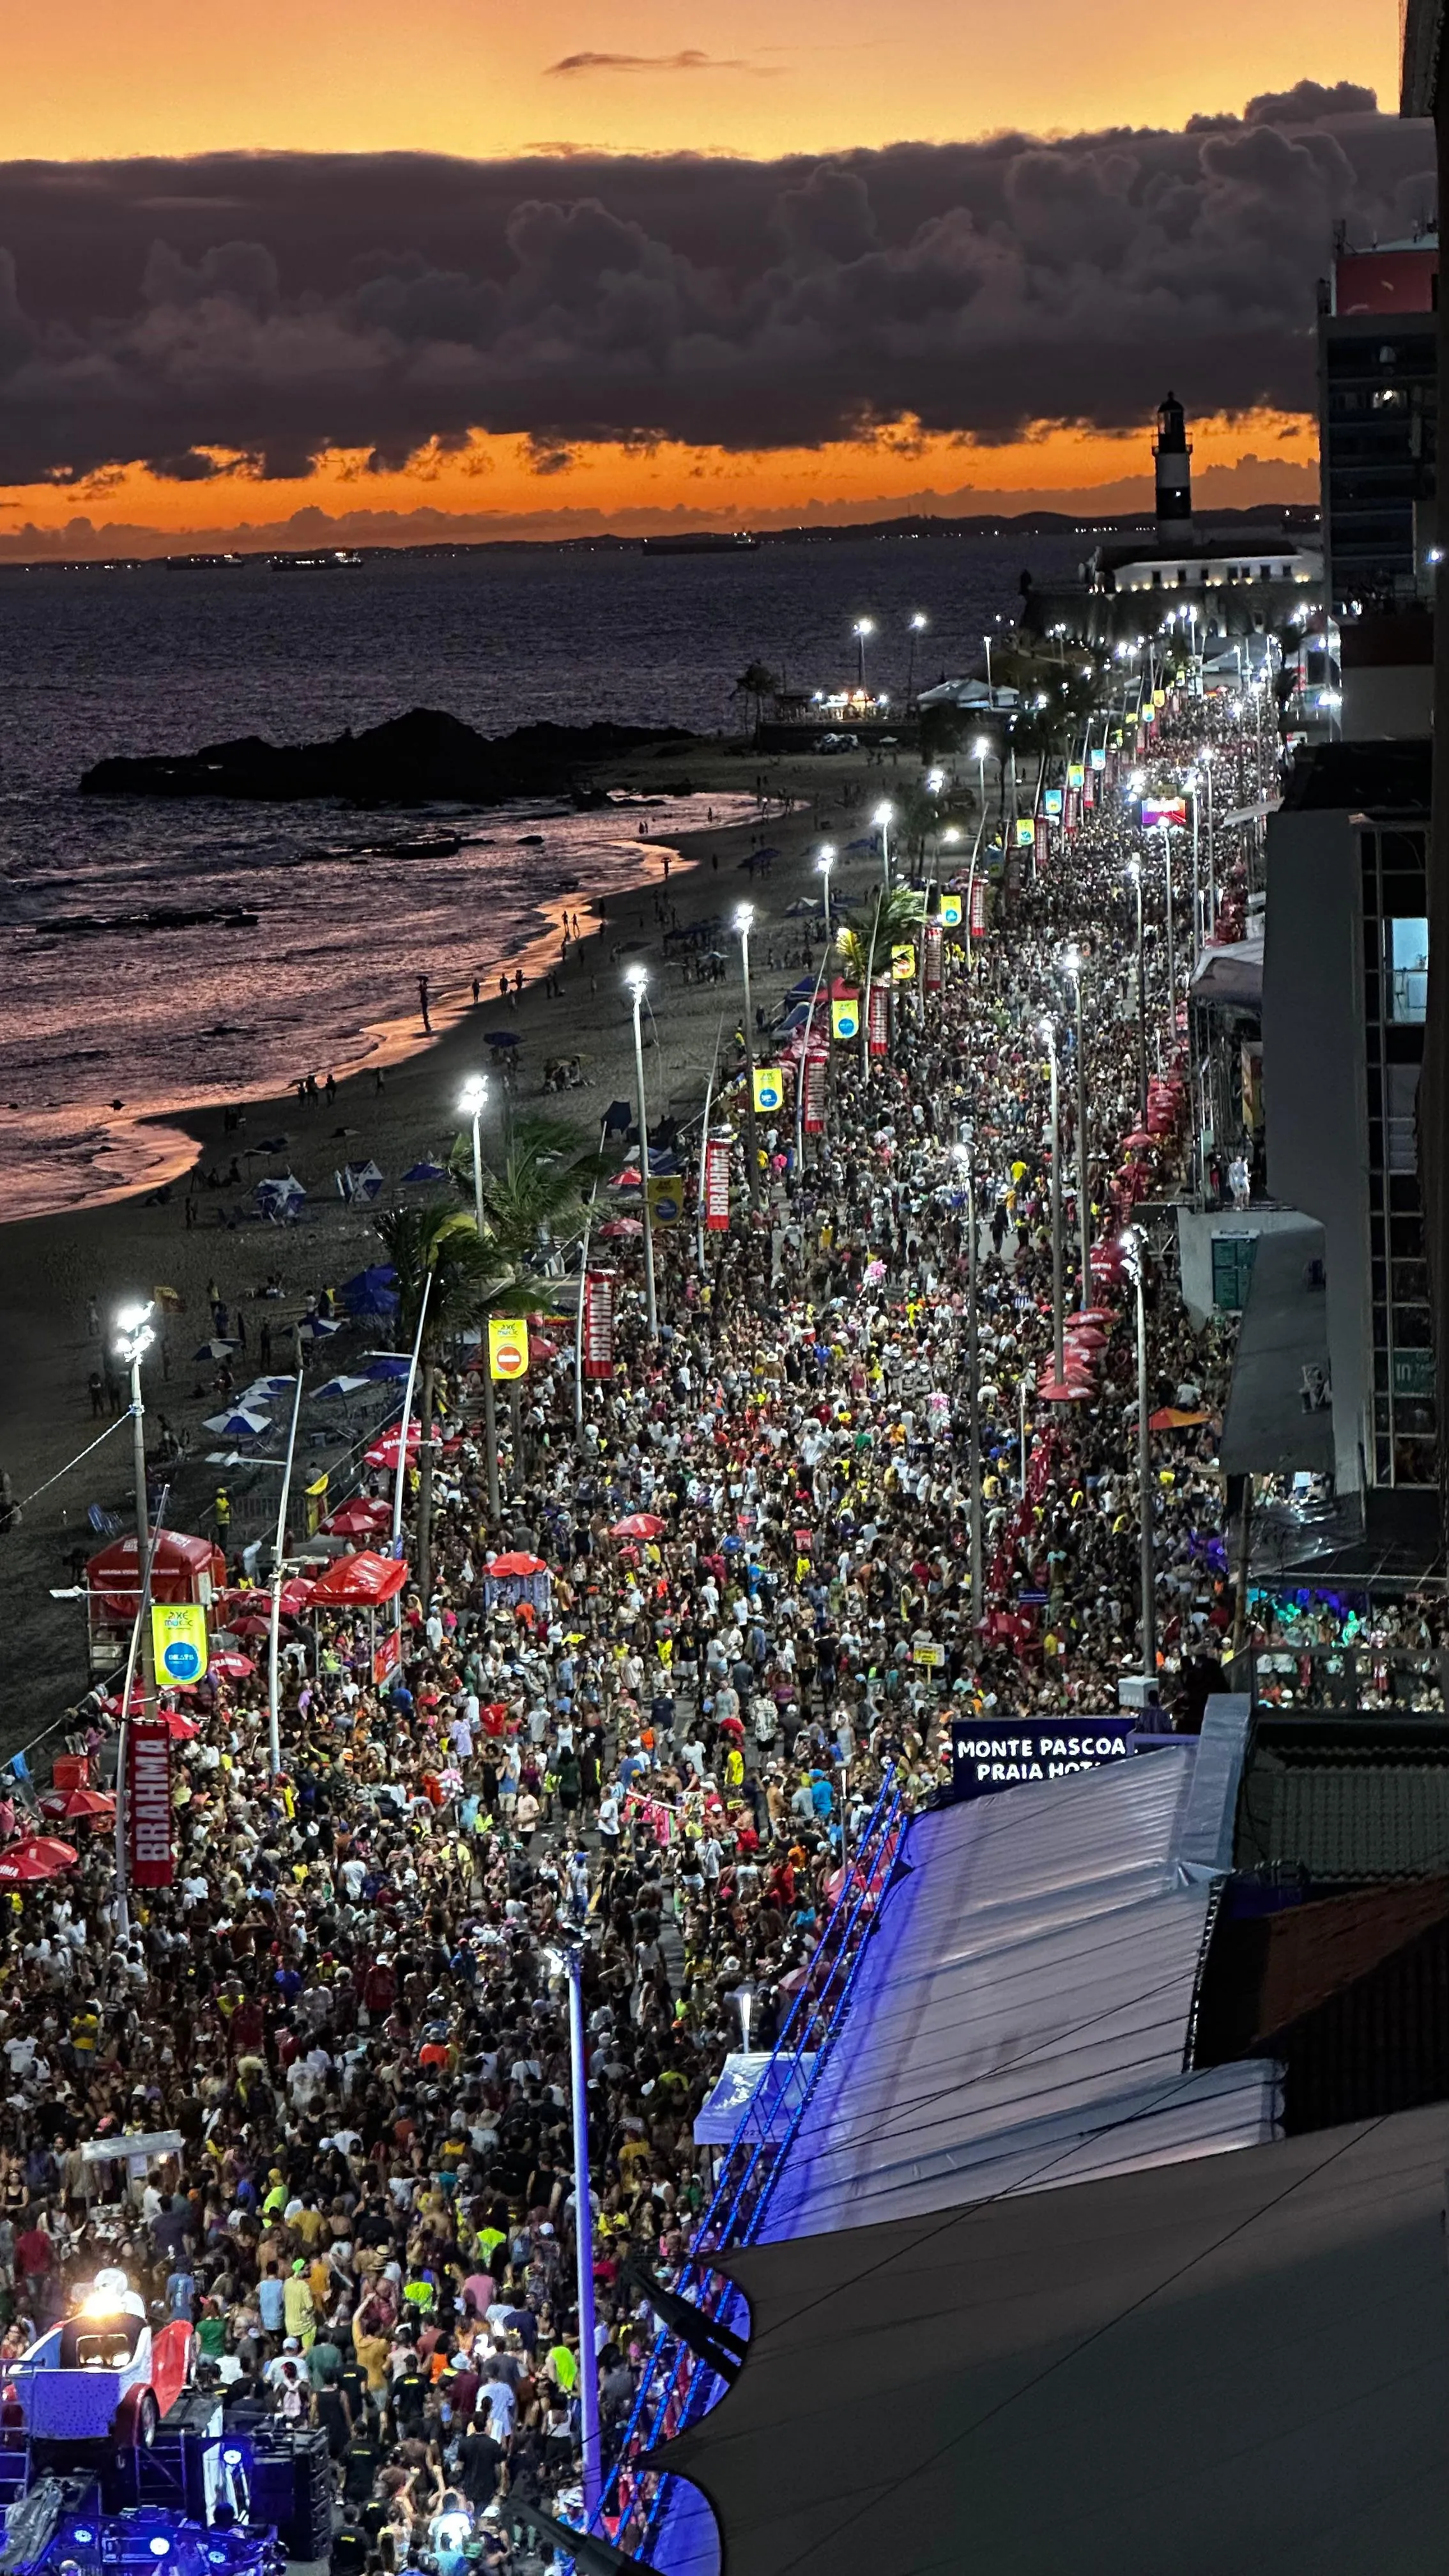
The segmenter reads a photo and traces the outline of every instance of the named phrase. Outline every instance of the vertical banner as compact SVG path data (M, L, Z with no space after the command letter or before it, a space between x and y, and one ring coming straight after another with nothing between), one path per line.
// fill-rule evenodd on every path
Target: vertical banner
M986 900L987 894L986 881L978 875L971 888L969 931L973 938L984 937L986 928Z
M1034 829L1035 847L1035 865L1039 874L1048 868L1050 857L1050 828L1044 816L1036 818Z
M940 917L942 928L957 929L961 926L963 918L963 898L958 891L948 891L941 896Z
M147 1889L168 1888L173 1882L172 1828L171 1735L165 1724L136 1721L128 1727L126 1750L126 1833L128 1876L132 1887Z
M591 1272L584 1280L583 1348L583 1374L589 1380L606 1380L612 1378L614 1367L614 1284L612 1274Z
M380 1687L400 1662L400 1630L388 1630L375 1648L372 1655L372 1677L374 1686Z
M942 987L943 973L943 929L940 921L931 921L925 925L923 949L923 988L929 994L939 993Z
M1088 770L1084 775L1081 793L1081 803L1084 812L1093 810L1095 802L1095 771Z
M730 1210L730 1169L731 1141L729 1137L716 1135L710 1138L705 1154L705 1223L708 1230L728 1230Z
M889 989L884 983L873 983L870 989L869 1004L869 1051L872 1056L885 1056L888 1051L889 1009Z
M756 1114L772 1115L780 1112L784 1102L784 1075L781 1066L756 1067L753 1077L753 1101Z
M833 1039L847 1044L858 1038L860 1029L860 998L858 993L854 992L831 999L831 1027Z
M198 1603L154 1604L151 1612L154 1664L159 1680L181 1686L193 1685L205 1677L208 1666L208 1642L205 1611Z
M802 1124L804 1132L813 1135L822 1134L825 1124L826 1083L826 1056L813 1051L805 1059L803 1072L804 1084L802 1107Z

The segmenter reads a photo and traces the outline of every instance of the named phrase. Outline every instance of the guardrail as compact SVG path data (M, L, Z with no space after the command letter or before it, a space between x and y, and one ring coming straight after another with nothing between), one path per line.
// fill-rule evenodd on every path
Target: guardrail
M1287 1640L1242 1651L1223 1666L1226 1688L1247 1693L1256 1708L1433 1711L1449 1710L1449 1650L1411 1650L1388 1643L1376 1644L1366 1632L1351 1645L1299 1646Z
M740 2122L717 2183L673 2287L694 2298L703 2316L721 2318L739 2294L712 2268L715 2255L755 2242L819 2076L823 2059L845 2013L872 1923L893 1871L907 1814L889 1769L874 1809L845 1870L833 1906L760 2082ZM656 2337L591 2527L603 2530L624 2551L643 2558L667 2502L668 2476L638 2466L646 2455L707 2410L716 2373L667 2329Z

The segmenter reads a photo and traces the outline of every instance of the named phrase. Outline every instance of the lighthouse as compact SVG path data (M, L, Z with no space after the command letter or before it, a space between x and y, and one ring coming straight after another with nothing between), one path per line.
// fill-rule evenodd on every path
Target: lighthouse
M1154 444L1157 545L1164 551L1179 551L1194 538L1191 489L1190 444L1187 438L1183 407L1170 390L1157 412L1157 434Z

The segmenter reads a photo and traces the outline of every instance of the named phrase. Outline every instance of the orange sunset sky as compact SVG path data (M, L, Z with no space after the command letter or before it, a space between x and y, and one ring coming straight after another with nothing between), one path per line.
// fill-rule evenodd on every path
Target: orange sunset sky
M472 0L251 0L243 13L196 7L195 0L71 0L60 22L48 0L9 0L0 106L0 160L11 163L231 151L352 153L413 149L483 157L582 152L773 156L1019 132L1068 135L1118 123L1175 126L1307 78L1365 84L1392 110L1396 91L1396 21L1388 0L1221 0L1211 12L1148 7L1143 0L1020 0L1010 9L897 0L888 12L855 0L782 14L769 0L739 0L726 12L694 0L538 0L530 9ZM909 418L859 439L731 454L699 445L570 442L566 454L542 457L523 437L476 435L460 453L425 452L392 471L365 470L362 453L332 452L307 477L266 479L245 458L212 481L169 482L132 463L51 481L0 483L0 550L13 555L33 532L42 551L159 546L183 538L264 542L298 511L321 512L358 538L436 533L411 513L444 513L466 534L546 534L598 524L637 529L683 512L748 523L932 509L1138 506L1150 488L1147 428L1117 437L1053 426L1003 445L919 432ZM1195 423L1199 487L1219 503L1313 497L1317 441L1309 419L1258 412Z

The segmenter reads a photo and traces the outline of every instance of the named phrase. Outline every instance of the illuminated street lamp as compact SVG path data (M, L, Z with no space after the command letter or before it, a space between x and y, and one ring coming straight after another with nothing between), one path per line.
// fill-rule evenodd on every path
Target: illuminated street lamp
M639 1164L645 1262L646 1309L647 1327L651 1340L657 1340L658 1333L650 1189L648 1131L642 1043L641 1010L648 979L647 968L635 964L626 972L625 983L631 997L636 1080L636 1113L639 1141Z
M1061 1386L1064 1372L1063 1257L1059 1072L1055 1030L1051 1019L1042 1019L1040 1032L1048 1052L1050 1095L1051 1165L1052 1301L1053 1327L1054 1385Z
M1144 1237L1141 1229L1132 1225L1120 1238L1125 1268L1135 1290L1138 1394L1138 1456L1141 1628L1141 1666L1144 1682L1156 1683L1155 1578L1150 1449L1148 1359L1142 1263Z
M1145 968L1143 938L1143 899L1141 862L1136 856L1127 863L1126 874L1135 896L1135 959L1137 1014L1138 1102L1140 1121L1145 1125L1147 1106L1147 1069Z
M927 628L929 621L924 611L915 611L908 620L909 643L906 701L908 710L914 698L914 676L918 638Z
M745 1052L747 1155L748 1165L747 1180L751 1210L757 1210L759 1202L759 1161L757 1117L754 1094L754 1044L749 942L754 915L754 905L742 902L737 908L734 925L739 937L744 1000L743 1025Z
M858 667L858 685L863 695L865 683L865 640L875 632L875 622L871 618L862 616L855 621L852 630L857 645Z
M890 888L889 828L894 818L894 807L888 802L881 802L874 811L872 821L881 834L883 881L887 894Z
M467 1077L459 1098L459 1111L471 1121L476 1232L481 1242L485 1233L481 1145L481 1120L488 1096L487 1077L479 1073ZM485 1323L482 1373L485 1461L489 1515L495 1523L500 1516L501 1503L499 1487L496 1403Z
M824 938L827 951L831 940L831 874L838 854L833 844L825 843L817 855L816 866L822 878L824 907Z

